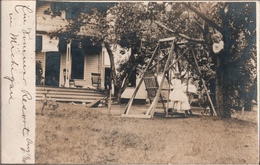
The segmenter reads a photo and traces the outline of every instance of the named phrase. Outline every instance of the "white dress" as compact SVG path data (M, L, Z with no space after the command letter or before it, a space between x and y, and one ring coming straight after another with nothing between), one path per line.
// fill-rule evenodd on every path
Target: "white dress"
M173 101L184 101L186 96L184 92L183 91L183 86L180 79L174 79L171 81L172 85L173 91L171 91L170 96L170 100Z
M184 88L183 84L182 84L180 79L174 79L171 81L173 90L170 94L170 98L171 102L174 102L172 103L171 103L173 107L171 107L178 111L181 110L189 110L190 108L190 106L189 101L187 96L184 92L183 90ZM174 103L175 101L175 105Z

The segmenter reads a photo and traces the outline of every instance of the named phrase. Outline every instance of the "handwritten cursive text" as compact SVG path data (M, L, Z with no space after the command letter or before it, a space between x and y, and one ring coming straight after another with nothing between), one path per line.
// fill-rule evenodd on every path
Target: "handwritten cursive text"
M34 13L32 12L34 11L27 6L23 5L16 5L15 8L14 8L17 13L19 13L19 10L22 10L23 14L23 23L25 26L27 19L27 13Z
M12 34L11 32L10 36L11 34L11 41L10 39L11 48L10 53L11 51L11 66L10 73L11 71L11 76L5 76L4 79L6 79L10 81L11 83L9 87L9 103L10 105L10 101L13 97L13 93L14 83L15 80L13 71L15 70L15 66L18 66L18 63L14 60L15 56L15 49L17 49L15 45L17 44L17 37L20 35Z
M32 143L33 145L33 141L28 138L26 139L27 145L26 143L26 148L20 148L22 151L24 155L23 156L22 161L25 165L27 162L27 161L31 159L31 153L30 155L31 150L30 146L31 146Z
M26 40L26 35L28 35L29 40L30 38L31 28L28 28L28 30L24 30L22 31L23 33L23 38L22 36L23 40L23 45L22 49L23 59L23 80L25 83L26 86L27 84L27 82L25 78L26 70L26 62L25 64L26 60L26 49L27 45Z
M28 91L24 90L22 90L23 95L22 96L22 110L23 126L23 131L22 129L23 136L28 135L30 130L29 129L27 126L26 117L26 108L27 110L26 105L25 103L29 100L32 100L32 96L31 95Z

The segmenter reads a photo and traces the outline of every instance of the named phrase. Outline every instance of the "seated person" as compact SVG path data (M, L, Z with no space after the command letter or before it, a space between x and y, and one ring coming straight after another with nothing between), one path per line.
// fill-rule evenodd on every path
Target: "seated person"
M238 91L239 90L234 90L233 96L232 94L229 99L229 104L231 111L241 110L244 111L244 103L243 99L239 96Z

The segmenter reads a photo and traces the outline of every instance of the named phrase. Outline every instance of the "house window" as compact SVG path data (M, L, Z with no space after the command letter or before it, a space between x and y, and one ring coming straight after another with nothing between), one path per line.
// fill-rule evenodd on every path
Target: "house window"
M74 79L84 79L84 50L79 48L80 49L72 49L72 67L71 78Z
M40 52L42 49L42 36L36 36L36 52Z

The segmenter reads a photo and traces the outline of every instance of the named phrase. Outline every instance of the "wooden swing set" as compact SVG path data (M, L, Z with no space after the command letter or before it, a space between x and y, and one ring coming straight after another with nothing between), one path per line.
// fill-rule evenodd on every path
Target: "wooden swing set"
M165 115L168 115L169 99L170 92L171 90L170 85L171 75L172 71L180 71L180 61L184 60L188 61L188 69L190 65L191 65L197 72L203 84L203 87L206 92L209 101L214 115L216 115L216 112L204 80L203 80L196 57L192 49L192 45L184 50L179 46L185 43L177 43L174 36L170 38L165 38L159 40L150 60L142 74L141 78L134 92L125 108L124 113L120 116L124 117L141 118L153 118L158 102L161 103L165 113ZM130 112L133 101L142 83L144 82L146 89L148 98L150 102L150 105L145 114L131 114ZM192 57L195 65L190 64L189 59L188 53L192 53ZM158 81L158 76L162 70L162 75L160 83ZM169 80L168 81L168 85L165 85L165 79ZM163 94L167 93L165 98Z

